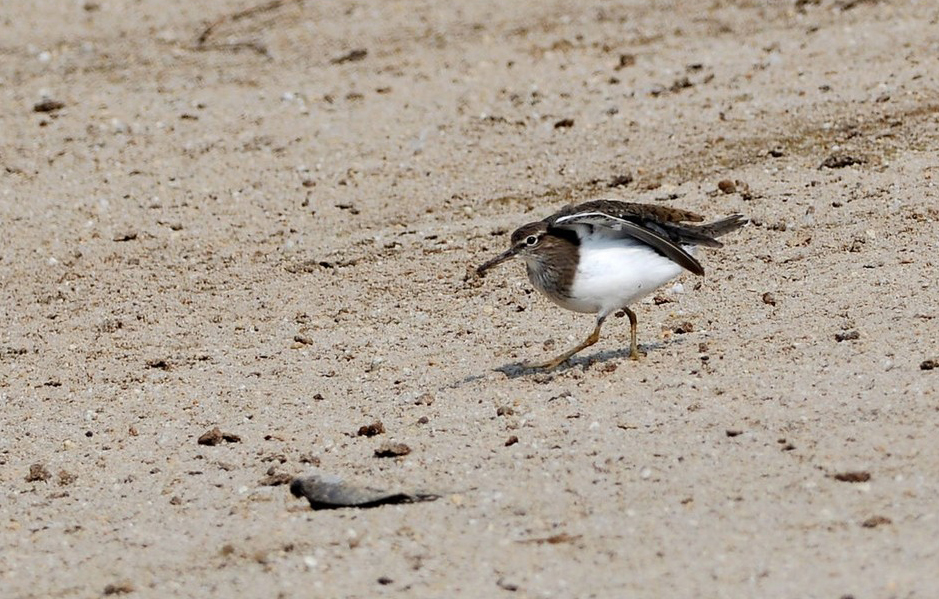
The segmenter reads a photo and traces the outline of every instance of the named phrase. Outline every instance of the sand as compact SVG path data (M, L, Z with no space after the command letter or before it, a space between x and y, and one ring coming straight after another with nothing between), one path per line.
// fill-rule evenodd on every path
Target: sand
M469 2L385 1L276 3L101 0L47 2L23 0L0 7L0 585L3 597L683 597L927 598L939 596L939 449L939 302L935 293L939 239L939 5L930 1ZM604 196L678 207L716 218L740 212L752 222L700 256L707 276L685 275L636 306L643 360L628 361L629 323L611 318L598 344L549 374L520 371L515 364L559 352L591 331L592 317L562 311L532 289L519 262L503 265L481 282L465 283L465 271L504 250L512 229L570 203ZM439 492L434 502L315 512L281 483L312 470L379 489ZM410 454L376 458L382 443L405 443ZM202 446L197 439L217 426L229 439ZM359 428L378 421L385 432L359 436Z

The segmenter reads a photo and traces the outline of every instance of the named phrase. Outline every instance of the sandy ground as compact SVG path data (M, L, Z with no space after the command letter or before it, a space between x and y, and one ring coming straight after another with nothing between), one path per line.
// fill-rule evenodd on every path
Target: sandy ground
M251 2L23 1L0 6L0 593L3 597L196 596L287 597L684 597L923 598L939 596L939 367L939 301L936 296L939 205L939 4L921 1L473 2L384 1L284 2L245 14ZM599 344L551 374L520 373L513 364L557 352L587 334L592 317L564 312L531 290L520 263L507 264L475 286L463 282L464 271L507 247L510 230L570 202L615 197L690 209L714 218L742 211L753 223L703 255L707 277L685 276L637 306L643 361L625 360L629 323L612 318ZM315 512L276 482L315 468L363 485L444 493L436 502ZM214 426L241 438L207 447L196 440ZM412 449L398 458L375 458L376 447L392 440ZM385 433L358 437L358 429L377 420Z

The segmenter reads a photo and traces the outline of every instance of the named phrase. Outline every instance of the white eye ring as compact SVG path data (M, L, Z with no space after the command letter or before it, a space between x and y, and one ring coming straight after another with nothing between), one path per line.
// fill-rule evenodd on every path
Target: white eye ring
M538 238L536 236L532 235L526 238L526 244L530 246L534 245L538 242Z

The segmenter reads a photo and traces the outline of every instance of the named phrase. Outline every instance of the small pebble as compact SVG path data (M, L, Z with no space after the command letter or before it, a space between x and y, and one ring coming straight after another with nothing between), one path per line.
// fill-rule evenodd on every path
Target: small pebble
M736 192L736 185L731 179L725 179L718 182L717 186L720 191L725 194L732 194Z

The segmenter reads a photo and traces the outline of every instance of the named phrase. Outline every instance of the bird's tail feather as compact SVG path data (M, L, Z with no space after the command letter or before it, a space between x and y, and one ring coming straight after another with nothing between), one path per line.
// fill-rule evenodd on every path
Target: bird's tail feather
M714 222L697 227L698 231L712 237L718 237L731 232L741 227L748 222L747 218L740 214L735 214L724 218Z
M716 239L716 238L731 232L741 227L748 222L747 218L739 214L735 214L711 223L690 227L684 227L682 231L682 241L687 243L709 247L722 247L723 244Z

